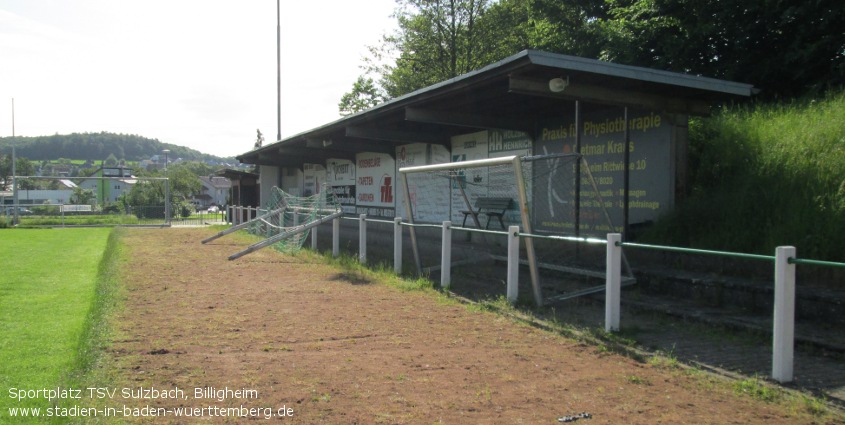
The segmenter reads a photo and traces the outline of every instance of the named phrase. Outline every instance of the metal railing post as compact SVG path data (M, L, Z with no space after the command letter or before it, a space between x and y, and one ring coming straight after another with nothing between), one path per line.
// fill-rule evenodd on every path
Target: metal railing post
M775 262L775 283L774 306L772 379L782 383L791 382L793 378L794 344L795 290L795 275L796 265L790 264L789 259L796 257L796 248L791 246L776 247Z
M318 240L317 242L318 234L318 228L320 227L314 227L310 230L311 232L311 248L313 251L317 251L318 245Z
M451 279L451 221L444 221L442 224L442 239L441 262L441 287L447 289L450 287Z
M512 304L516 303L518 296L519 274L519 226L509 226L507 240L507 290L506 292L507 300Z
M332 254L335 258L339 256L340 252L340 220L342 218L338 217L332 220Z
M606 264L605 329L608 332L618 331L620 326L621 285L622 248L616 244L622 241L622 235L617 233L607 234L606 257Z
M367 246L367 231L366 214L361 214L359 217L359 262L362 264L366 264L367 258L366 252Z
M402 217L394 217L394 260L393 258L394 265L394 272L398 275L402 273L402 236Z

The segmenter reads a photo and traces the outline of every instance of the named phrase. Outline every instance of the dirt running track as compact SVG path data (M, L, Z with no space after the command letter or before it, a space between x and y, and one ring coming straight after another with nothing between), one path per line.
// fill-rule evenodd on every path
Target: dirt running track
M561 416L589 412L593 418L577 420L579 425L682 423L739 424L812 423L810 416L796 416L782 407L734 395L730 389L716 389L682 373L660 369L485 312L474 311L423 292L408 292L346 276L328 265L310 263L266 249L232 262L225 258L247 244L241 236L227 237L202 246L199 241L213 232L206 229L128 229L124 235L126 301L117 321L117 339L111 347L121 387L184 390L186 397L175 400L122 400L130 406L217 408L234 407L292 409L293 417L274 418L270 423L329 424L556 424ZM195 388L256 389L258 399L230 397L222 401L194 399ZM205 416L205 422L234 423L246 420ZM193 423L168 415L154 423Z

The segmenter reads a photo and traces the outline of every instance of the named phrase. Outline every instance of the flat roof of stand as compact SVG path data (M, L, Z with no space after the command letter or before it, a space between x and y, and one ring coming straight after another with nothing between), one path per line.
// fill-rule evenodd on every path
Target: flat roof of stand
M713 104L750 97L755 91L753 85L533 50L527 50L480 69L390 100L379 105L245 153L237 157L242 163L300 168L303 163L320 163L329 158L353 159L357 152L381 152L393 155L397 145L416 143L448 144L452 136L487 129L522 131L536 139L537 121L573 114L575 101L583 101L583 107L597 109L629 107L679 114L707 116ZM553 79L567 82L552 89L549 82Z

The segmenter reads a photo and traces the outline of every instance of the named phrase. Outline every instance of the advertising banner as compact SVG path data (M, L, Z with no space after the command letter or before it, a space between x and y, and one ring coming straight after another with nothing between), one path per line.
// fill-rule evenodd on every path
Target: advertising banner
M413 213L415 222L438 223L449 219L450 193L449 180L441 175L429 173L412 173L407 175ZM401 179L399 168L449 162L449 153L444 146L416 143L397 147L396 161L397 167L396 179ZM397 214L404 217L407 215L404 203L404 191L401 185L401 181L397 180L396 189L396 202Z
M304 189L303 196L310 196L319 194L322 189L322 185L326 183L326 169L324 166L317 164L309 164L307 163L303 165L304 185Z
M610 231L621 232L623 228L625 122L623 118L623 110L618 110L585 116L581 128L581 151L589 165L589 169L598 187L599 203L595 191L586 177L581 179L579 212L581 235L604 237ZM658 113L647 111L629 111L630 144L629 151L629 224L635 224L654 220L673 206L675 168L671 145L671 125ZM562 168L566 160L554 159L534 163L534 175L548 178L534 178L535 203L535 228L540 231L573 234L575 225L575 187L565 182L572 181L568 177L578 170L571 161ZM542 126L536 146L536 154L569 153L575 151L575 126L573 121L548 122ZM613 228L605 220L602 202L610 217ZM539 200L540 194L549 195Z
M335 198L340 204L344 213L353 215L356 211L356 174L355 165L352 161L343 159L327 159L326 179L332 193Z
M481 168L460 169L456 170L456 175L451 184L451 221L456 225L463 223L464 214L460 211L467 211L475 206L478 198L487 196L488 177L486 168ZM488 158L488 131L482 131L474 133L456 136L452 138L451 162L458 162ZM470 216L467 221L467 225L475 224Z
M394 160L389 154L364 152L356 155L356 200L356 214L365 214L369 216L391 218L395 215L395 179L396 165Z

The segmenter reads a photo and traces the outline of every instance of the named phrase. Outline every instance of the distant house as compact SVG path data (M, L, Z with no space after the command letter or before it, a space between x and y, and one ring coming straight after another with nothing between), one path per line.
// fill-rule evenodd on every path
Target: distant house
M80 188L93 190L96 196L97 202L100 206L110 202L116 202L122 194L128 193L137 182L136 176L132 176L130 168L120 167L112 167L102 166L90 176L84 180L78 185ZM109 179L104 179L99 177L109 177Z
M228 196L232 186L231 182L227 177L213 176L201 176L200 179L202 186L201 191L193 196L193 203L198 207L204 208L213 205L226 205Z

